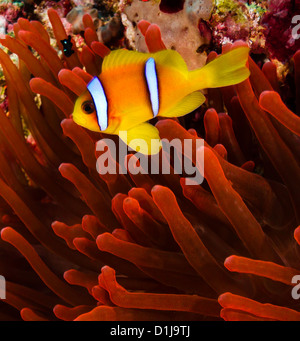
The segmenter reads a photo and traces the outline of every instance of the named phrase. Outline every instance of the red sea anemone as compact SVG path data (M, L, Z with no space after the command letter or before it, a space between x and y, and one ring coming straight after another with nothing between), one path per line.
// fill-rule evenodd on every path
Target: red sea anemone
M203 155L205 160L204 181L203 185L187 185L183 177L177 174L114 174L98 175L95 162L101 152L95 151L95 142L101 138L100 134L91 133L76 125L71 118L74 100L85 88L88 81L100 72L102 58L111 51L98 41L91 18L87 14L84 19L86 45L79 52L73 43L74 54L60 58L50 44L48 35L40 23L21 19L14 26L16 38L2 38L0 43L19 56L19 68L14 65L6 53L0 50L0 61L6 78L9 109L7 113L0 109L0 207L2 225L0 247L0 274L5 277L7 289L6 299L0 302L0 319L33 321L58 320L136 320L300 320L299 302L292 298L293 276L299 274L300 210L299 119L280 99L274 64L267 63L261 71L250 58L251 78L236 86L208 91L208 107L203 117L192 114L184 120L161 119L156 124L162 139L191 139L194 145L201 136L205 138L204 148L195 150L192 159L196 164L196 153ZM165 48L158 27L142 20L139 25L151 52ZM59 48L67 36L56 12L49 9L49 16ZM300 89L300 52L294 55L296 88ZM24 138L24 127L30 131L31 140ZM34 56L27 46L36 51L40 57ZM128 162L135 155L129 154L124 161ZM207 61L217 57L212 52Z

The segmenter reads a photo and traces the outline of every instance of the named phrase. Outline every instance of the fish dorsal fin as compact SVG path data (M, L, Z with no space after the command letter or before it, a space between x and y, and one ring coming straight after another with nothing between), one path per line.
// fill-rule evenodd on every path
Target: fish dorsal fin
M148 54L135 51L131 51L126 49L118 49L120 50L115 50L110 53L109 55L104 58L102 68L102 72L103 72L122 66L133 64L141 63L145 62L149 57L152 57Z
M152 57L155 61L157 65L159 65L171 67L179 71L186 73L188 70L185 62L179 53L173 50L164 50L154 53L145 53L123 49L121 49L112 51L109 55L105 57L103 62L102 69L103 72L122 66L130 65L134 64L145 63L148 59Z
M127 131L120 131L119 136L128 146L134 150L143 154L148 155L157 154L160 150L162 145L159 134L158 129L149 123L142 123L132 128Z
M179 71L186 73L188 72L187 66L184 60L178 52L174 50L163 50L152 54L158 66L159 65L163 65L174 68Z
M158 116L167 117L178 117L183 116L193 111L203 104L204 103L206 99L204 95L199 91L196 91L186 96L173 107L165 113L164 113Z

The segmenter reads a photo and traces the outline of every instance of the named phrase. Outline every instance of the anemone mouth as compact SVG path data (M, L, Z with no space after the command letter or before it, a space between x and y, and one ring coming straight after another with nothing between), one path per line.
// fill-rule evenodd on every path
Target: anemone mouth
M167 13L176 13L182 10L184 6L185 0L162 0L159 7L162 12Z

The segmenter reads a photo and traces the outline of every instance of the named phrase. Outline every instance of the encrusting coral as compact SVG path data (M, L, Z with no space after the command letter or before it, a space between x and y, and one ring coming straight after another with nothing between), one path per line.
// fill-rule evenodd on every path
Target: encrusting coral
M294 22L293 18L297 19L297 15L300 10L300 2L297 0L270 0L268 6L268 11L264 15L262 19L262 24L265 26L266 46L271 57L279 60L283 62L289 60L300 47L300 43L299 39L295 38L293 33L293 29L299 21Z
M49 43L49 37L40 23L23 19L13 26L16 38L5 36L0 43L19 56L20 62L17 68L4 51L0 49L0 61L7 81L8 112L0 111L0 204L2 224L0 248L0 272L7 280L7 297L0 302L0 319L33 321L64 320L231 320L300 320L300 305L291 295L293 276L299 273L300 213L299 118L285 106L279 95L275 66L269 62L261 69L249 58L251 78L236 86L208 91L208 105L203 120L205 130L193 112L185 121L161 119L156 124L162 139L192 139L194 148L198 138L205 137L204 147L194 151L192 159L195 165L198 157L204 154L205 165L203 185L187 185L184 179L173 171L169 174L97 174L96 159L104 152L95 151L95 142L102 138L76 125L70 117L76 97L84 91L88 81L100 72L102 59L111 51L98 40L92 18L87 14L83 18L86 46L80 51L73 45L74 53L69 57L58 58L57 52ZM158 26L142 21L137 24L151 53L165 48ZM51 8L48 13L59 48L67 36L57 13ZM294 57L296 88L300 89L300 55L299 50ZM24 125L30 132L32 139L24 137ZM137 156L128 153L124 165ZM36 58L26 46L36 50L40 57ZM208 62L218 56L213 51L208 58ZM233 47L226 45L223 52Z
M202 37L199 31L198 25L200 19L206 20L209 19L214 3L212 0L199 1L158 1L152 0L147 2L143 2L136 0L125 2L124 6L121 6L121 15L123 23L126 28L126 36L133 48L143 52L147 51L145 40L137 26L137 22L144 20L148 21L159 26L165 44L168 49L176 49L186 61L189 69L195 69L204 65L206 58L206 54L202 54L197 52L203 44L207 44L207 37Z
M261 1L227 0L216 0L214 9L208 23L211 31L214 44L220 48L225 43L241 39L247 42L250 46L253 53L267 53L265 46L265 38L264 33L265 29L261 22L264 15L268 7L268 1L265 0Z

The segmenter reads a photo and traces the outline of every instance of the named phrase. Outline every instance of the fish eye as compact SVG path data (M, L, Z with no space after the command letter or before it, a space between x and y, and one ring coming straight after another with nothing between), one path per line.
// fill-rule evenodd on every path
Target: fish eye
M91 101L85 101L82 105L81 107L85 114L92 114L95 110L94 103Z

